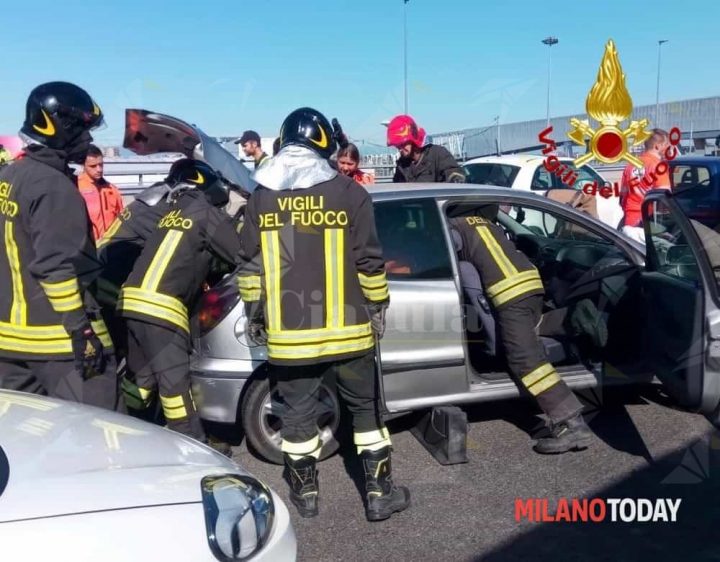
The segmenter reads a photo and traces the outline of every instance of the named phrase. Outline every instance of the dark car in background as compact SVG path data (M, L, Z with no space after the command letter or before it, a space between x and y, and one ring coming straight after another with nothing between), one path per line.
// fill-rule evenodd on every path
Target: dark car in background
M711 157L698 156L694 157L680 157L670 163L671 173L671 182L673 189L674 199L689 218L697 221L710 228L715 229L720 225L720 157Z

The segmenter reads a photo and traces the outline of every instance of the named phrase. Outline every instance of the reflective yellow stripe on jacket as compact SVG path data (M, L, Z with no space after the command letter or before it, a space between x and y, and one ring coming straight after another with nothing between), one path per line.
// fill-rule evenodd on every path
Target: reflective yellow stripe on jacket
M345 325L345 231L341 229L326 229L324 233L325 309L324 328L283 330L281 314L281 267L279 231L266 231L261 233L261 245L265 278L265 287L267 311L268 357L275 359L296 360L310 359L368 350L373 347L374 341L370 323ZM384 275L371 277L365 276L364 282L369 289L381 294L387 287ZM239 286L247 290L260 290L260 277L246 276Z
M358 277L362 291L367 299L372 302L381 302L387 300L389 297L389 291L385 271L379 274L370 276L358 272Z
M7 221L5 224L5 246L10 267L13 297L10 319L13 324L24 326L27 322L27 304L25 300L18 249L14 234L14 222Z
M41 281L40 284L46 295L51 305L56 312L61 313L79 309L83 304L80 294L78 282L76 278L71 278L60 282L53 282Z
M519 272L493 235L489 228L485 226L477 226L476 231L485 245L504 278L487 288L487 295L491 300L494 306L498 307L517 298L522 295L544 289L539 273L534 267L528 271Z
M159 319L170 323L189 333L188 311L184 303L175 297L158 292L157 288L182 238L184 233L178 230L169 230L160 244L144 276L140 287L132 287L124 286L121 291L117 306L118 310L137 313Z
M0 322L0 349L20 353L31 353L41 355L72 354L72 347L70 338L63 325L31 326L19 326L5 322ZM96 334L106 348L112 348L112 343L105 325L103 321L93 321L91 323Z

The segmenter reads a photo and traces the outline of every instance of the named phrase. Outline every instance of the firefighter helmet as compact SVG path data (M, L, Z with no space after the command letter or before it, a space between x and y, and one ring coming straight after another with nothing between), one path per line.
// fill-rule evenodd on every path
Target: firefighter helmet
M294 111L287 116L280 129L280 150L289 145L298 145L307 147L326 159L330 158L336 149L336 141L334 131L330 123L326 117L315 109L304 107Z
M88 132L104 124L103 114L100 108L85 90L73 84L65 82L50 82L38 86L31 91L26 104L26 117L20 132L31 141L56 150L68 150L79 144L82 136L86 134L81 144L89 143L91 139Z
M425 138L425 133L424 129L418 127L413 118L408 115L398 115L391 120L387 128L387 145L399 148L410 142L419 148L423 145Z
M228 186L220 175L207 164L201 161L188 158L183 158L173 163L166 179L166 182L172 190L181 186L191 186L203 192L212 205L219 207L226 205L229 200L229 193Z

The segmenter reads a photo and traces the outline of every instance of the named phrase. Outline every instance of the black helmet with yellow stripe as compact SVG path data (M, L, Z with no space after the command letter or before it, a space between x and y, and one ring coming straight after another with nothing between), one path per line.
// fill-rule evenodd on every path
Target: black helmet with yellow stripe
M294 111L287 116L280 129L280 149L290 145L299 145L309 148L324 158L329 159L336 150L336 142L334 130L326 117L318 111L307 106Z
M50 82L38 86L31 91L26 104L26 117L20 133L31 141L56 150L67 150L79 144L84 132L83 144L91 140L89 132L104 124L103 114L100 108L86 91L76 85L65 82Z
M165 181L174 192L178 188L196 188L203 192L213 206L223 206L229 202L229 189L222 177L205 162L188 158L183 158L174 162Z

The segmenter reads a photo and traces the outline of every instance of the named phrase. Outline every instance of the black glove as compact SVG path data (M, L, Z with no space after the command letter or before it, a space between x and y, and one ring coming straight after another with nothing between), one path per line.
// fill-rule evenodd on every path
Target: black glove
M89 374L93 372L101 374L105 371L106 361L103 345L91 326L88 323L86 326L76 329L71 332L71 339L74 358L74 366L86 379L93 375Z
M265 326L265 322L262 305L259 303L246 303L245 308L247 320L247 338L253 343L259 346L263 346L267 344L268 338Z
M369 308L371 318L370 318L372 330L380 340L383 337L385 329L385 314L388 304L386 301L385 303L371 304Z
M344 133L340 124L336 117L332 119L333 134L333 138L341 149L347 147L349 143L349 141L347 137Z

